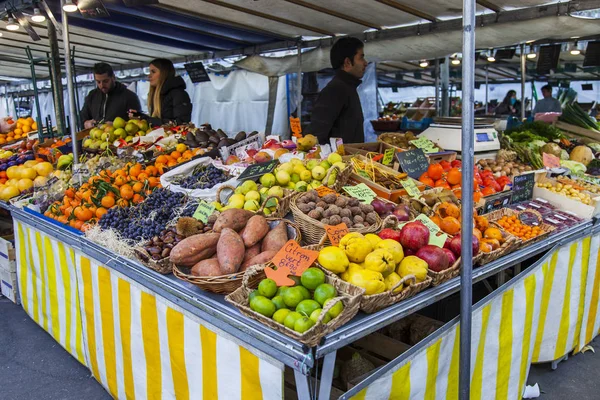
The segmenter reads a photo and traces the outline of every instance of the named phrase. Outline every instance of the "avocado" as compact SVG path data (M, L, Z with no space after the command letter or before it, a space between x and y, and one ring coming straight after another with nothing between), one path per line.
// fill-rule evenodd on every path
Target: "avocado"
M235 141L238 142L243 140L246 139L246 132L242 131L235 136Z
M217 149L218 147L219 149L225 146L228 146L229 144L228 139L226 138L222 138L218 143Z
M220 140L221 139L217 136L219 135L211 135L209 138L209 142L216 144L218 144Z
M220 129L218 129L217 132L218 136L222 139L223 138L227 138L228 136L225 132Z

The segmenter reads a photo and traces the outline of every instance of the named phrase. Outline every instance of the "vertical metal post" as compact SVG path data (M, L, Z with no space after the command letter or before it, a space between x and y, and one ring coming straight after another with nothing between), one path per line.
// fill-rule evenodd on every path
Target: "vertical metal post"
M301 51L302 47L301 42L298 42L298 53L297 62L298 66L297 79L297 116L302 123L302 113L301 115L302 106L301 108L302 102L302 53Z
M63 95L63 87L61 77L61 62L56 28L49 18L47 22L48 39L50 47L50 54L48 57L50 69L50 77L54 106L57 131L60 135L66 135L65 115Z
M489 113L488 112L489 94L489 69L487 65L485 68L486 72L485 77L485 88L486 86L485 93L485 114Z
M75 102L76 110L80 110L79 99L79 95L77 81L77 72L75 66L75 46L73 46L71 56L70 56L73 74L73 81L75 98ZM80 116L79 112L76 113L77 121L77 131L83 129L83 125Z
M33 89L35 98L36 114L37 112L36 119L36 124L38 128L38 139L43 139L43 130L40 107L39 102L39 94L37 84L37 80L35 68L35 61L32 55L31 50L29 46L27 46L26 51L29 61L31 70ZM16 113L18 114L18 111L15 106ZM17 114L15 117L19 117Z
M449 94L449 83L450 79L449 72L449 59L447 56L443 65L442 63L441 70L441 115L445 117L449 116L450 105Z
M439 102L440 100L439 96L440 94L440 86L439 88L440 83L439 74L440 76L439 60L437 57L435 60L435 70L434 68L435 74L435 110L436 116L439 116L440 106Z
M460 351L459 374L459 399L466 400L470 398L470 377L472 306L472 242L471 237L473 229L473 197L469 194L473 193L474 165L474 94L475 60L475 22L476 0L463 0L463 37L462 92L462 142L461 146L462 158L462 191L467 194L462 200L461 232L463 232L461 246L462 268L461 273L460 310Z
M70 123L69 125L72 138L74 163L79 163L79 157L77 145L76 130L76 116L75 101L73 89L73 74L72 65L70 61L70 44L68 20L67 14L62 7L64 0L61 3L61 4L63 35L63 40L66 74L68 91L69 105L69 115Z
M521 51L521 55L520 59L521 63L521 120L525 119L526 112L525 101L525 94L526 72L526 64L525 45L522 43L520 47Z

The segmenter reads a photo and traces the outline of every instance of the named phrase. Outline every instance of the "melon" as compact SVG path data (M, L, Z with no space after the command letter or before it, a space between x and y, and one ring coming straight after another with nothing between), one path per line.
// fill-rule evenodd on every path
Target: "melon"
M581 145L575 147L570 154L570 160L580 162L586 166L594 159L594 155L591 149L586 146Z

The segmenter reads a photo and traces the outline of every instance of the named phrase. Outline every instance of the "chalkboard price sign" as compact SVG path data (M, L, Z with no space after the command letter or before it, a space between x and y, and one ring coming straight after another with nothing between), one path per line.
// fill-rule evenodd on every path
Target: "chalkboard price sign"
M280 162L277 160L273 160L268 162L255 164L250 166L243 171L237 179L238 181L242 181L250 179L256 179L267 173L271 173Z
M534 173L527 173L529 174L518 175L513 178L513 188L512 203L517 203L530 200L532 199L535 184L534 179Z
M511 202L511 197L513 194L509 191L505 192L502 192L495 195L490 196L486 198L485 203L483 207L483 215L491 212L497 210L507 207Z
M183 65L189 75L190 79L193 83L197 83L211 81L206 71L204 65L200 61L196 63L190 63Z
M417 179L425 172L426 172L429 166L429 162L422 149L415 149L396 153L396 157L397 157L403 172L407 174L412 178Z

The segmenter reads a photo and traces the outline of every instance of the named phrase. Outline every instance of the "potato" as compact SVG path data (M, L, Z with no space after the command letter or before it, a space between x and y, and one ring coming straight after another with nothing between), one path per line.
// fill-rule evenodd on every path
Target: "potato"
M218 276L222 275L219 263L217 259L211 258L212 259L203 260L194 265L191 270L191 274L195 276L201 276L199 277L210 276Z
M287 225L282 221L273 229L267 233L262 242L261 250L262 252L269 251L279 251L285 244L289 240L288 238Z
M267 221L264 216L259 215L255 215L249 219L241 235L242 240L243 240L246 247L251 247L263 239L270 229L270 227Z
M242 266L245 262L250 260L257 255L261 253L261 243L258 243L253 246L248 248L246 248L244 258L242 264Z
M249 267L254 265L263 264L271 261L277 253L277 251L264 251L243 264L240 270L240 271L244 271Z
M234 230L234 231L238 232L244 228L251 217L256 215L250 211L241 209L229 209L222 212L217 219L213 227L213 232L222 232L225 228L229 228Z
M217 250L217 244L220 237L220 233L206 233L191 236L181 241L171 250L170 256L170 261L179 266L191 267L200 261L211 257Z
M218 259L221 269L222 275L238 272L244 258L245 252L245 248L243 240L235 230L228 228L224 228L221 233L217 246L217 251Z

